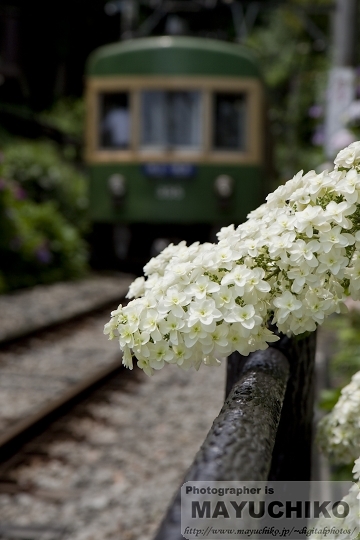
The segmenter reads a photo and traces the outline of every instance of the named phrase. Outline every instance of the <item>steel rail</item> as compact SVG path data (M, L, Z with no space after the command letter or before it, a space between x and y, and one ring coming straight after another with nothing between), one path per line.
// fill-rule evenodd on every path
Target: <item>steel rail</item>
M0 436L0 463L6 461L18 452L25 444L45 430L51 423L63 415L97 388L122 369L121 360L118 360L96 371L83 380L66 390L62 395L40 408L31 415L16 422Z

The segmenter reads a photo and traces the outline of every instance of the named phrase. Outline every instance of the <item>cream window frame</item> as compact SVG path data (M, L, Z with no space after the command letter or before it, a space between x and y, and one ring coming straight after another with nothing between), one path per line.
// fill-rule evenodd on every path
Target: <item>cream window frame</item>
M263 100L261 83L257 79L228 77L221 78L209 77L119 76L113 77L93 77L88 80L86 90L86 98L85 160L90 164L110 163L152 162L163 163L172 162L248 164L258 164L262 161L263 135ZM140 149L140 94L142 90L189 90L200 91L202 95L203 122L202 129L202 146L200 150L176 149L157 151ZM235 93L242 93L246 95L247 106L246 139L247 143L245 151L219 150L212 147L213 139L212 133L214 121L213 114L214 92ZM99 144L100 95L105 92L129 92L129 108L131 117L130 126L130 149L101 149Z

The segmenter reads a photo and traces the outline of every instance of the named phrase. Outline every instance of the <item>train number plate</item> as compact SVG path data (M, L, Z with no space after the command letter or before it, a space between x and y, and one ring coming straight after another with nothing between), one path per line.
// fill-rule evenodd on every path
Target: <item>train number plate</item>
M162 200L182 200L185 196L185 192L184 188L180 185L163 184L157 186L155 194L157 199Z
M160 163L147 163L142 165L142 170L143 174L147 177L160 178L174 178L185 179L194 177L197 171L197 167L195 165L186 163L172 163L168 164Z

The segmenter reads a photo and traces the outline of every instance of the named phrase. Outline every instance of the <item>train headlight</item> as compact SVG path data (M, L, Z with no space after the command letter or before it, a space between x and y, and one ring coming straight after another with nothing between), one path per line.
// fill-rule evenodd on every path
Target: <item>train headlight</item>
M120 174L114 174L109 177L108 182L108 187L113 199L117 203L122 202L126 194L126 181L124 176Z
M234 182L233 178L228 175L220 175L215 179L214 188L217 195L220 199L224 200L228 200L233 195L234 189Z

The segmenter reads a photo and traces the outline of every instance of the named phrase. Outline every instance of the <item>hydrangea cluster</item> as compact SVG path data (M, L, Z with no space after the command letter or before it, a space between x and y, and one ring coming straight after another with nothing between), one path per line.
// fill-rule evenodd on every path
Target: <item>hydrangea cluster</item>
M323 517L318 520L313 528L314 529L320 532L315 532L310 536L310 540L326 540L324 539L341 540L358 539L360 531L360 518L359 514L360 496L360 490L359 483L354 483L347 494L340 501L346 504L349 511L344 517L336 517L330 509L330 517ZM359 468L360 457L355 463L353 471L360 469ZM359 478L359 476L355 471L354 478ZM341 511L338 513L342 513L344 507L340 505Z
M333 459L337 463L341 463L345 464L350 463L359 455L360 443L360 370L352 378L351 382L342 389L340 397L332 411L321 420L318 427L318 438L321 449Z
M145 277L137 278L131 286L127 297L131 299L128 305L113 311L104 331L111 338L118 338L123 352L123 364L131 369L134 355L139 366L149 375L171 362L185 369L207 365L218 365L222 359L237 350L244 356L256 350L267 348L269 343L279 339L268 327L269 322L288 335L297 335L313 331L329 314L341 311L345 298L350 295L357 300L360 296L360 141L339 152L333 170L316 174L315 170L304 175L302 171L267 197L267 202L248 215L247 221L235 229L234 225L220 229L217 244L170 245L144 267Z
M356 481L350 489L348 494L342 499L349 505L350 513L343 519L332 516L331 520L323 518L316 523L316 528L321 531L326 527L340 531L346 529L351 531L352 535L344 534L311 534L311 539L323 539L331 537L335 539L360 538L360 457L356 458L359 453L360 443L360 420L359 416L360 404L360 370L352 378L351 382L342 389L340 397L333 410L320 421L318 428L318 441L322 451L338 464L349 464L355 459L353 470L354 481Z
M360 535L360 485L359 481L360 477L360 457L355 462L352 472L353 472L354 482L347 495L340 500L348 504L349 512L344 518L336 517L332 514L330 518L324 517L318 520L315 526L315 529L322 532L310 534L310 540L324 540L330 538L336 540L348 540L349 538L358 539ZM345 532L343 531L351 531L350 534Z

